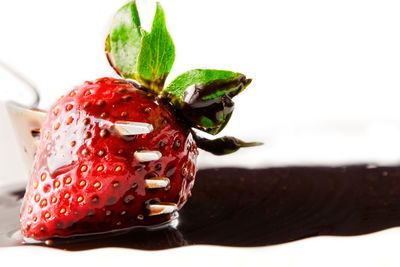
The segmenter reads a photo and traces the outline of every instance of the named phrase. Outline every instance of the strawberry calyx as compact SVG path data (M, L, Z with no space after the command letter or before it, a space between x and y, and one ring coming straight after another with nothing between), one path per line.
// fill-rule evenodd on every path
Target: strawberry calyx
M143 89L151 91L172 104L181 120L183 120L187 126L195 128L210 134L215 135L222 131L231 117L234 107L232 98L244 90L252 82L243 74L226 70L204 69L194 69L177 76L168 86L164 87L165 81L171 70L175 57L175 47L171 37L168 32L166 25L165 15L161 5L157 2L156 11L150 33L142 28L139 15L135 1L131 1L118 10L113 19L110 31L105 44L105 51L110 64L119 75L126 79L132 79L137 81ZM241 147L242 142L224 141L219 145L236 143L237 147Z
M215 155L225 155L233 153L243 147L250 147L264 145L260 142L246 142L234 137L230 136L225 136L212 140L199 136L192 131L193 136L197 146L201 149L211 153Z

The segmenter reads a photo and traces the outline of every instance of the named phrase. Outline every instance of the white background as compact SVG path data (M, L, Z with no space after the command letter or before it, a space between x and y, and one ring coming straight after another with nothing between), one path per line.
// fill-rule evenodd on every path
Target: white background
M236 111L223 134L234 135L243 139L265 141L265 147L243 151L239 156L229 156L217 159L206 153L202 154L201 165L230 165L234 162L246 166L289 164L333 164L368 162L398 163L400 159L400 93L400 5L399 1L373 0L300 1L296 0L265 1L207 0L161 0L166 13L168 27L176 45L176 60L168 81L180 73L193 68L218 68L241 72L254 79L248 89L236 98ZM0 59L24 74L40 89L43 101L41 107L46 108L62 94L84 81L115 74L108 64L103 52L104 42L113 13L127 0L71 0L67 1L45 0L0 0ZM154 2L141 0L139 5L145 27L150 27ZM363 243L378 248L388 240L380 238ZM378 262L388 261L381 253ZM370 261L372 256L366 255L365 261Z
M241 72L254 79L253 84L235 100L236 109L230 123L222 134L233 135L243 139L264 141L269 150L266 154L263 149L244 150L242 154L253 159L246 162L246 166L271 165L291 163L316 164L375 161L383 161L390 164L399 162L400 158L396 147L400 146L399 106L400 70L400 6L398 1L357 1L353 0L335 1L289 1L167 0L162 2L167 15L167 25L176 45L176 60L168 81L186 70L199 67L226 69ZM0 59L25 74L39 87L42 94L42 107L46 108L62 94L84 81L115 74L107 62L103 52L104 42L113 14L127 0L73 0L65 1L35 0L1 0L0 5ZM144 26L149 28L151 23L154 1L139 0L139 5ZM203 158L216 165L228 165L236 160L234 156L215 159L205 152Z

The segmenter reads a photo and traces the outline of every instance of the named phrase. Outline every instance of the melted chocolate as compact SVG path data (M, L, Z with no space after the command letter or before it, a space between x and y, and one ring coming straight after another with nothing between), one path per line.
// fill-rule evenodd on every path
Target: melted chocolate
M202 84L197 84L190 86L185 90L183 98L176 102L176 99L172 98L172 102L178 110L178 114L185 120L187 124L209 133L214 134L218 133L225 127L231 116L234 109L234 103L231 99L242 91L245 87L251 83L251 79L246 79L245 75L241 75L236 78L228 80L217 80Z
M328 167L290 167L259 169L223 168L199 170L192 197L180 213L180 223L176 230L170 227L155 231L137 230L114 236L94 236L90 238L68 239L62 242L54 242L51 246L68 250L79 250L103 247L119 247L151 250L164 249L195 244L202 244L249 247L277 244L317 235L339 235L344 236L365 234L400 225L400 167L372 167L362 165L358 166ZM0 246L10 246L21 245L20 241L10 236L18 227L19 199L23 193L10 191L6 194L0 195Z

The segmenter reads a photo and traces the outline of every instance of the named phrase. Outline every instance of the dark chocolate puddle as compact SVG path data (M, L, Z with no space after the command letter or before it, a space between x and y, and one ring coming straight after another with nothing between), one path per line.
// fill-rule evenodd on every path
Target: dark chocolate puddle
M155 231L137 230L115 236L69 239L62 242L54 242L51 247L74 251L104 247L116 247L155 250L198 244L231 246L236 247L253 247L279 244L317 235L349 236L369 233L400 225L400 167L377 167L365 165L330 167L288 167L257 169L229 168L204 169L199 171L192 197L181 211L177 230L171 227ZM19 204L16 200L21 196L21 192L9 192L8 196L0 195L0 246L10 246L21 245L21 242L10 237L10 233L18 227L18 214Z

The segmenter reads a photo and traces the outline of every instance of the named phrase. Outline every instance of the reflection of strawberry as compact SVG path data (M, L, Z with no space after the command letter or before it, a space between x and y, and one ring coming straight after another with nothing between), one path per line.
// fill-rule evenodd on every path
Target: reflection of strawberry
M219 133L227 124L234 109L233 98L245 89L252 81L240 73L210 69L195 69L179 75L164 89L164 83L172 67L175 56L175 47L165 25L165 14L158 3L150 33L141 28L136 3L132 1L121 8L114 17L109 35L106 40L106 55L113 68L124 78L137 80L141 86L119 79L103 78L76 88L55 103L49 112L41 130L40 145L34 163L31 179L28 185L21 212L21 228L24 236L39 239L45 239L50 237L102 232L140 225L153 225L167 222L175 210L181 208L187 199L193 186L196 170L197 147L218 155L231 153L243 147L256 145L260 143L246 143L233 137L226 137L210 140L193 134L192 127L214 135ZM117 128L121 121L149 123L155 128L152 132L134 136L121 135ZM149 162L138 161L136 151L161 151L162 158Z
M131 83L111 78L104 78L93 82L88 82L76 88L55 103L49 112L42 129L40 145L35 162L31 180L28 186L21 214L21 224L24 235L40 239L57 235L62 236L90 232L98 232L138 225L146 225L159 223L166 220L165 216L148 216L146 205L152 202L174 202L180 207L185 203L193 184L196 171L195 161L197 156L197 148L188 127L178 122L170 106L157 99L155 95L136 89ZM151 133L129 137L120 136L112 127L111 123L120 120L151 123L154 129ZM159 150L163 158L142 164L135 159L134 152L141 150ZM164 177L169 178L171 184L166 188L146 189L145 178Z

